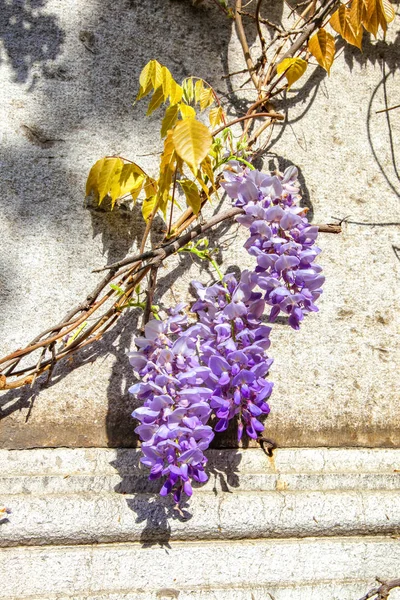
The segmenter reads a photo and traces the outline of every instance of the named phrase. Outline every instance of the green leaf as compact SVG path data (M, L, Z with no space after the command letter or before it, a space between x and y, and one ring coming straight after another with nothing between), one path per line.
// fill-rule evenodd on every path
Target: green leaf
M181 186L186 197L187 205L192 209L194 214L198 214L200 210L201 206L201 198L197 187L195 183L188 179L182 179L178 181Z
M280 74L284 73L288 82L288 89L303 75L306 70L307 66L307 62L305 60L298 58L286 58L280 62L277 66L277 73Z
M173 131L172 136L172 140L176 151L182 160L188 164L195 174L197 174L198 166L207 155L210 149L212 142L212 137L210 131L205 125L194 119L190 118L178 122Z
M175 126L178 116L179 106L175 104L170 106L166 110L164 118L162 122L161 131L161 138L165 137L170 129L171 129Z

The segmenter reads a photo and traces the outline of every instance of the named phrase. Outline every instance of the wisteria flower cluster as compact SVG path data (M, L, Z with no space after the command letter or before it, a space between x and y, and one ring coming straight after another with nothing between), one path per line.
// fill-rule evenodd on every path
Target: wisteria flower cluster
M142 463L150 469L150 479L162 478L161 496L173 493L175 501L179 502L183 493L192 496L192 480L201 483L207 481L205 452L217 432L225 431L233 418L237 416L239 441L245 431L250 438L257 439L264 428L261 419L271 411L267 401L274 385L266 378L273 360L268 355L271 328L264 323L265 306L270 307L268 321L273 322L281 312L288 316L288 323L297 330L306 313L318 310L315 303L320 295L324 279L319 265L313 263L321 250L315 245L318 229L307 222L304 208L298 206L297 170L291 166L283 174L271 175L252 170L233 160L224 174L222 185L234 204L243 208L243 213L237 217L238 222L248 228L251 233L244 246L256 260L254 270L242 271L239 281L230 273L219 282L207 287L198 282L193 283L197 299L189 311L198 318L195 323L189 323L183 303L176 306L164 321L152 320L145 326L145 337L135 339L138 350L128 355L140 381L129 389L144 404L132 414L141 423L135 430L142 442Z

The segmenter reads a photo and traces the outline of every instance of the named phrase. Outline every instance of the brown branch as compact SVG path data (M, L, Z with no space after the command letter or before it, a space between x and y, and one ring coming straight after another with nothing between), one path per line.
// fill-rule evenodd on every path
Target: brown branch
M214 131L212 134L213 138L220 133L225 129L232 126L237 123L245 120L254 118L263 117L268 117L272 119L281 120L285 119L284 115L274 112L262 112L260 113L247 114L232 121Z
M390 591L394 589L400 587L400 579L396 579L386 582L380 581L382 580L377 579L378 582L382 584L379 587L372 589L364 596L359 600L367 600L375 596L376 596L376 600L387 600L389 597Z
M155 290L157 278L158 268L157 266L153 266L150 271L150 275L149 284L147 292L147 297L146 304L143 316L143 328L149 320L152 313L152 307Z
M257 0L257 2L255 16L257 30L261 45L261 51L265 61L266 61L266 55L265 57L266 47L266 42L261 29L260 18L260 13L261 5L263 0Z
M259 87L259 79L255 71L256 71L253 59L252 59L250 51L244 29L241 14L242 4L242 0L236 0L235 9L235 18L236 28L239 40L241 45L248 70L255 87L258 91Z

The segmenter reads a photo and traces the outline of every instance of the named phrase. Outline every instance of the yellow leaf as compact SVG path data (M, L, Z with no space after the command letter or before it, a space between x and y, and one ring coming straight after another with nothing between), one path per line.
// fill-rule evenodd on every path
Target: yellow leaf
M307 66L307 62L305 60L298 58L286 58L280 62L277 66L277 73L280 74L285 73L286 78L288 82L288 89L303 75L306 70Z
M155 67L156 60L150 60L145 66L141 72L139 79L140 88L136 101L137 101L146 96L153 88L153 74Z
M162 82L161 85L163 90L164 98L164 102L166 101L170 94L171 88L172 75L171 74L167 67L163 66L162 65L161 74L161 78Z
M162 86L159 86L155 91L150 101L146 115L148 116L162 104L164 100L164 94Z
M224 116L224 112L221 106L219 106L211 109L209 113L209 117L210 123L212 128L214 128L218 125L224 122L223 118Z
M140 193L144 182L146 177L143 171L135 164L124 164L120 176L119 180L120 188L120 197L124 196L127 194L131 194L135 202Z
M197 187L195 183L188 179L182 179L178 181L183 190L186 197L187 205L192 209L194 214L198 214L200 210L201 206L201 198Z
M379 0L384 17L387 23L389 23L393 21L396 15L395 11L393 6L389 0Z
M204 83L202 79L200 79L196 81L194 92L195 96L195 101L196 103L200 103L201 92L202 93L204 89Z
M114 197L118 190L119 177L124 164L121 158L106 158L98 177L98 182L99 206L102 201L109 193L111 189Z
M208 200L210 200L210 196L209 189L202 177L201 173L199 171L196 177L196 181L198 182L202 189Z
M183 90L183 94L185 102L189 104L193 101L194 97L194 91L193 80L191 77L185 79L182 84Z
M357 36L362 28L362 22L366 13L366 4L367 0L352 0L350 10L342 10L342 14L341 18L342 22L342 30L343 28L343 15L346 15L349 23L355 35ZM342 33L339 30L338 33ZM336 32L338 30L335 28Z
M213 187L214 187L215 183L214 178L214 172L212 166L212 162L210 156L206 156L205 158L200 165L202 170L203 174L207 176Z
M166 110L164 118L162 122L161 131L161 138L165 137L170 129L174 127L178 117L178 113L179 107L178 105L170 105Z
M208 128L197 120L193 119L185 119L177 123L172 134L172 140L177 154L190 166L196 175L198 166L207 155L212 143L212 137Z
M156 180L148 176L147 175L144 187L145 195L146 199L150 198L152 196L157 194L158 188Z
M202 91L200 98L200 110L202 111L204 110L212 104L213 104L214 100L214 97L213 90L209 87Z
M335 42L334 37L323 28L321 28L309 41L308 48L311 53L316 59L319 65L325 69L329 74L331 66L333 62L335 53Z
M95 163L91 169L86 183L86 196L89 196L92 191L98 196L98 180L99 174L104 166L105 158L102 158Z
M179 108L182 118L195 118L196 114L196 112L194 108L186 104L182 103L179 103Z
M170 104L173 105L179 103L181 100L183 95L183 91L182 87L178 84L176 83L174 79L171 80L170 93Z
M362 44L362 27L356 30L351 19L351 10L344 5L341 5L339 9L333 14L329 22L333 29L338 33L349 43L356 46L361 50ZM357 17L353 17L354 23L356 23L355 18Z
M156 196L150 196L143 201L142 210L142 214L145 221L147 222L150 218L156 206Z
M162 74L162 66L158 61L154 60L153 62L154 64L152 72L152 81L154 89L155 91L160 85L161 87L163 79Z

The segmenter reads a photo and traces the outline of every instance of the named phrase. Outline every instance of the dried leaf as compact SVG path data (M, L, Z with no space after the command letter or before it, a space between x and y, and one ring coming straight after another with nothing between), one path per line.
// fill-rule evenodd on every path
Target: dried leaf
M192 169L195 174L197 174L198 166L207 155L210 149L212 142L212 137L210 131L205 125L194 119L189 118L178 122L173 131L172 136L172 140L176 151L183 161L187 163Z
M286 58L280 62L277 66L277 73L280 74L285 73L286 78L288 82L288 89L303 75L306 70L307 66L307 62L305 60L298 58Z
M335 42L334 37L323 28L321 28L309 41L308 48L311 53L316 59L319 65L325 69L329 73L334 60L335 50Z
M200 210L201 206L201 199L198 188L194 182L188 179L181 179L179 182L183 190L186 197L186 201L188 206L192 209L194 214L198 214Z

